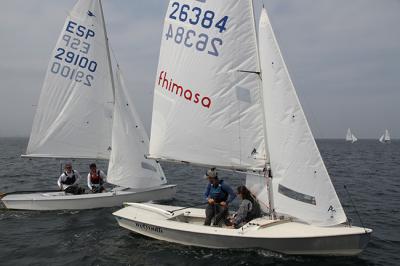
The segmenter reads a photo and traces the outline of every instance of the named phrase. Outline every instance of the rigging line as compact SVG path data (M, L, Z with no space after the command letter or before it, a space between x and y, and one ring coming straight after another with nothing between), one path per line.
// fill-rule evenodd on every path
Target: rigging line
M99 5L101 14L101 19L104 32L105 41L107 56L108 65L110 74L112 90L113 94L113 100L115 103L115 87L114 76L111 59L110 56L110 50L109 45L110 47L110 42L108 36L106 24L104 16L104 13L101 0L98 0Z
M209 203L207 202L203 202L198 204L197 204L186 207L181 208L170 211L171 210L166 210L169 212L170 212L173 216L175 212L186 209L196 207L198 207Z
M245 73L256 74L261 76L261 72L259 71L253 71L241 70L237 70L237 72Z
M115 63L118 69L120 69L119 60L118 60L115 52L111 44L111 42L109 45L111 53L112 56L115 61Z
M238 111L239 115L238 119L239 131L239 153L240 165L242 165L242 147L241 130L241 105L240 101L241 103L240 99L238 102L239 102L238 106L239 112Z
M351 202L356 213L359 219L364 230L367 235L368 233L359 213L349 192L346 185L344 185L344 189L345 189Z

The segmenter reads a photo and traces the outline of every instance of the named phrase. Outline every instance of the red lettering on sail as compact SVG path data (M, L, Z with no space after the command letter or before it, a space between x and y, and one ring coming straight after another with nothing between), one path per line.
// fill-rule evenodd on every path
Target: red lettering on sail
M199 92L194 92L190 89L185 88L181 85L180 85L171 78L166 77L168 76L166 71L161 71L159 75L158 84L160 86L171 93L173 95L175 95L195 104L200 104L202 107L210 109L212 103L211 98L206 96L202 96Z

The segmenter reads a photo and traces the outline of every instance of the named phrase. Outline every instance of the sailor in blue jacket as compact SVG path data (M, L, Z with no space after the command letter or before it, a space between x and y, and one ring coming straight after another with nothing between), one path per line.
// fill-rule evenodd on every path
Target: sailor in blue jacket
M226 184L223 180L219 180L217 172L214 168L209 169L205 176L209 181L204 194L208 204L206 208L206 217L204 225L210 225L213 217L215 217L214 220L213 225L218 225L222 220L226 223L228 223L227 219L228 213L228 207L229 203L235 199L236 195L230 186Z

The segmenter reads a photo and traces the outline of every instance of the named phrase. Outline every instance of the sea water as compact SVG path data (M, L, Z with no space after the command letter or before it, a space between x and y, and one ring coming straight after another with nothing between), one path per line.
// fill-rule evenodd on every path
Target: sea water
M348 216L357 225L362 225L354 208L356 208L364 226L374 229L370 243L362 254L356 257L311 257L283 255L260 249L238 250L219 250L185 246L151 239L131 232L120 227L112 215L120 207L75 211L20 211L0 210L0 265L234 265L400 265L400 142L394 141L390 144L383 145L376 140L361 140L353 144L346 143L342 140L319 140L317 142L339 197ZM21 190L45 190L57 188L56 182L61 170L59 161L50 159L32 160L20 158L25 151L28 139L19 138L0 138L0 192L7 192ZM167 203L172 205L183 206L194 205L203 201L203 193L207 182L203 177L206 169L192 166L172 164L162 164L169 183L178 184L178 189L175 199ZM220 172L221 177L234 188L245 182L243 174ZM90 161L76 161L73 166L82 174L81 186L85 186ZM108 164L98 161L98 165L105 171ZM346 184L352 201L344 188ZM236 201L232 208L238 206Z

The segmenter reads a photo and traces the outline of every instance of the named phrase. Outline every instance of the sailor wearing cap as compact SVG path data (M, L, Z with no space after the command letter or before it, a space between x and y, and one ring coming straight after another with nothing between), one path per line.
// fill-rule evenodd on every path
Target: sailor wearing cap
M228 207L229 203L233 201L236 195L230 186L226 184L223 180L218 180L218 174L215 168L210 168L206 173L204 177L208 179L209 182L206 188L204 195L208 203L206 210L206 217L204 225L211 225L212 218L214 218L213 225L218 225L222 220L226 223L228 223L227 219L228 213Z

